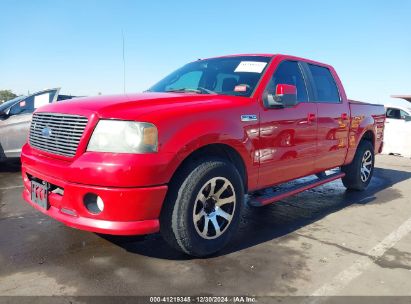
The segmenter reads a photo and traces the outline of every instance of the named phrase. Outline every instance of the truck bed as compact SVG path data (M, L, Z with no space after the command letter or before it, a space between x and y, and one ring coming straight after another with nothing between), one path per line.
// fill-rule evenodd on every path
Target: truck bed
M354 100L349 99L349 101L348 99L349 104L362 105L373 106L380 107L384 108L384 106L380 104L377 104L360 101Z
M377 104L368 103L352 100L348 100L351 112L351 116L350 137L354 136L357 143L359 142L359 138L355 138L362 134L362 128L367 125L374 125L375 135L374 141L375 145L375 152L380 153L382 149L383 141L383 134L385 118L385 109L383 105Z

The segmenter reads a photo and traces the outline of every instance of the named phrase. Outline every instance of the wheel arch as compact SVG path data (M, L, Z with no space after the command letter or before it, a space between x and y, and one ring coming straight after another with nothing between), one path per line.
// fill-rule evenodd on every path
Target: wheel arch
M246 165L240 153L236 149L229 145L224 143L212 143L197 148L187 155L181 162L178 166L171 178L170 184L179 177L187 173L188 168L190 168L197 163L201 162L202 159L209 158L214 158L227 160L235 166L239 173L244 187L244 192L247 193L248 187L248 174Z
M345 165L346 165L352 162L354 158L356 152L359 146L362 141L369 141L375 149L376 145L376 139L374 131L370 128L368 128L364 130L364 132L360 135L362 136L355 136L354 134L353 138L356 138L355 144L353 145L350 144L344 164ZM352 134L348 136L352 137ZM348 140L351 141L351 140L352 139Z
M371 130L367 130L362 136L360 141L359 140L359 144L360 142L366 140L367 141L371 142L371 144L372 144L374 148L375 146L375 135L373 131ZM357 147L358 149L358 144Z

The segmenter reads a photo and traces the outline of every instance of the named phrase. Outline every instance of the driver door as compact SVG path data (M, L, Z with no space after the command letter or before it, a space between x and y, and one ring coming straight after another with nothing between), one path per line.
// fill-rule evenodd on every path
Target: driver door
M29 131L33 111L41 106L55 101L58 95L59 89L53 89L51 90L42 91L29 96L22 100L11 106L7 112L8 116L0 120L0 158L9 158L20 157L21 149L26 142Z
M317 105L309 101L308 92L302 68L300 63L296 61L283 61L279 65L273 75L265 91L264 96L272 94L278 84L286 84L295 86L297 90L297 105L289 108L271 108L265 107L261 113L260 138L260 151L259 149L260 163L259 186L266 187L302 177L313 173L314 169L314 163L317 151Z

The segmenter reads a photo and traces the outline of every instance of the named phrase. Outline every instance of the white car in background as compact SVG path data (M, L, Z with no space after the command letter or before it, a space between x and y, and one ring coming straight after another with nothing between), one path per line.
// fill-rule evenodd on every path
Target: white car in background
M404 107L400 106L385 106L386 112L386 119L384 133L384 144L382 154L399 154L404 157L411 157L411 108Z
M0 161L20 157L21 149L27 139L33 112L40 106L59 101L73 98L76 96L66 95L59 95L60 88L54 88L41 91L35 93L27 96L19 96L0 105Z

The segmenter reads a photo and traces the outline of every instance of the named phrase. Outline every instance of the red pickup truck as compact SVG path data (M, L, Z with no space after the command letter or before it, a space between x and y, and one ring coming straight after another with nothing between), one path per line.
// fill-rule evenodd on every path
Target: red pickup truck
M105 234L132 235L161 232L166 241L172 246L194 256L206 256L220 250L236 232L244 205L262 206L308 189L340 178L347 189L364 190L369 183L374 169L374 154L381 152L385 115L383 106L372 105L348 100L339 78L332 66L288 55L252 54L219 57L191 62L169 75L142 94L85 98L43 106L34 113L28 140L22 151L22 173L25 187L22 195L28 203L42 212L72 227ZM307 177L301 182L286 183L303 177Z

